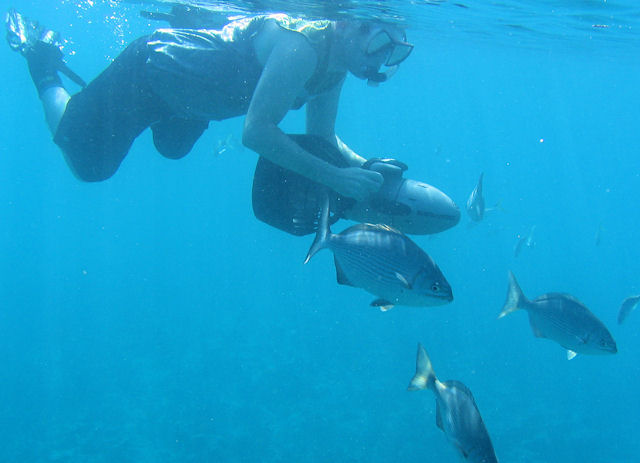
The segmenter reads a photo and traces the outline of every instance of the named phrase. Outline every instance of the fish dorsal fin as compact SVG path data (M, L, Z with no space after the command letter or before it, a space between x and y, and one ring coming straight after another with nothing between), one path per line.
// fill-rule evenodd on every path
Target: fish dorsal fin
M436 423L437 427L441 429L444 433L444 430L442 422L441 409L439 401L436 401Z
M336 275L338 284L343 285L354 286L349 280L344 272L341 267L338 261L334 255L334 262L336 270Z
M564 300L578 305L582 307L587 310L588 310L584 303L571 294L565 293L559 293L555 292L553 293L547 293L540 296L535 299L535 302L540 302L557 299L564 299Z
M571 360L576 357L577 353L571 350L567 350L567 360Z
M370 305L374 307L379 307L381 311L385 312L389 310L394 307L394 304L389 301L382 298L379 298L372 301Z
M394 234L404 236L404 234L395 228L385 224L378 224L363 223L355 226L363 230L370 231L376 231Z
M411 284L408 281L403 275L398 272L395 272L395 274L396 278L400 281L405 288L411 290L412 288Z

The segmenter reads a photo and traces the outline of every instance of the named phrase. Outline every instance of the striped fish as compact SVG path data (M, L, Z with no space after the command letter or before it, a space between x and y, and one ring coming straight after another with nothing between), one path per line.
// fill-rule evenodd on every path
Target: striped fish
M574 358L577 353L588 354L613 354L617 352L617 346L612 336L604 324L582 303L571 295L556 293L550 293L542 295L531 301L525 297L513 274L509 271L509 287L506 301L499 318L519 309L523 309L528 312L530 324L535 336L550 339L556 342L566 349L568 359Z
M459 453L463 460L475 463L498 463L492 443L489 435L471 392L463 383L453 380L441 382L437 379L426 351L419 343L416 364L416 373L407 389L414 390L431 389L436 397L436 424Z
M386 225L360 224L351 227L338 234L331 233L329 226L329 199L325 199L324 205L316 237L307 255L305 263L321 249L328 248L333 251L338 283L361 288L379 297L370 304L386 311L395 305L422 306L431 306L445 304L453 300L451 287L436 264L423 250L404 234Z

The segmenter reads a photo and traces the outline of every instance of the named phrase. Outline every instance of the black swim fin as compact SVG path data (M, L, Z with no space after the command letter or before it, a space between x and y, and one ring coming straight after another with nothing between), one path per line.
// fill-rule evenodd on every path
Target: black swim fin
M10 9L5 16L5 22L7 33L6 37L10 48L22 54L27 60L31 76L40 95L51 86L63 86L57 72L61 72L82 87L86 87L86 82L76 73L69 68L63 60L62 43L58 33L47 28L21 14L14 9Z

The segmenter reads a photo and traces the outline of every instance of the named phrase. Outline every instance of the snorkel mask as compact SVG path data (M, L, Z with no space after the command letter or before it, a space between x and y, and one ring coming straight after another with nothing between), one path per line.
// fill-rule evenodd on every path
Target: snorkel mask
M395 27L389 29L381 27L374 27L366 44L365 51L367 57L382 56L386 57L383 64L387 69L381 72L379 68L369 67L364 70L363 74L369 85L376 85L389 79L397 71L399 64L409 56L413 49L413 45L406 41L406 34L401 30Z

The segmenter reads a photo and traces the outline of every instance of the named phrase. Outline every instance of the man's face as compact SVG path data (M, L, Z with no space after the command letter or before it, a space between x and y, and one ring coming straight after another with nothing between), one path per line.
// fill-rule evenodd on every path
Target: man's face
M396 66L409 55L413 47L406 42L403 31L393 26L382 26L370 23L361 23L358 27L354 25L347 35L346 51L348 70L358 78L371 80L378 82L386 80L385 74L380 72L383 65L391 68Z

